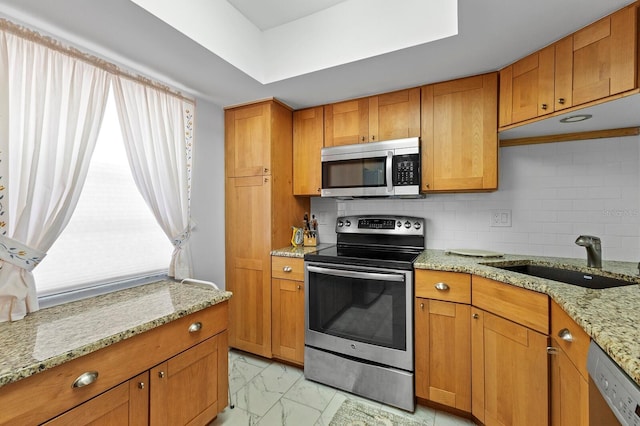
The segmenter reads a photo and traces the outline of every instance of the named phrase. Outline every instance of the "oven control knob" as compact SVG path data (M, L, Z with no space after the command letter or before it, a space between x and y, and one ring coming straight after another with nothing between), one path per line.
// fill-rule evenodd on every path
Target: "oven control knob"
M338 226L339 228L343 227L344 224L343 221L339 220L338 222Z
M417 230L418 230L422 227L421 226L420 222L415 222L414 224L414 228Z
M410 227L411 229L411 223L408 221L407 220L404 224L405 228L409 229Z
M350 225L351 227L351 222L348 220L345 221L345 226L349 227Z
M401 221L397 221L396 225L399 229L402 225L402 222Z

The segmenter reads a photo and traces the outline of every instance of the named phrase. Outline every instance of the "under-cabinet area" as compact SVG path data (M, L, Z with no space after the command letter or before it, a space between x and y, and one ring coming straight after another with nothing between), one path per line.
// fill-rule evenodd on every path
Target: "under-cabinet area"
M159 424L175 425L180 424L206 425L228 405L228 299L232 296L228 292L200 287L196 285L159 282L42 310L11 328L3 327L0 334L4 346L0 374L0 405L12 410L0 410L0 424L39 424L56 425L101 424L136 425Z

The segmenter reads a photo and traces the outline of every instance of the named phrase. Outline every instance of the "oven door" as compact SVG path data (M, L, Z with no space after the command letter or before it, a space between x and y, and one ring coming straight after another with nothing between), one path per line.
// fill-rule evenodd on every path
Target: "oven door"
M413 372L413 271L343 265L315 262L305 262L305 345L386 366Z

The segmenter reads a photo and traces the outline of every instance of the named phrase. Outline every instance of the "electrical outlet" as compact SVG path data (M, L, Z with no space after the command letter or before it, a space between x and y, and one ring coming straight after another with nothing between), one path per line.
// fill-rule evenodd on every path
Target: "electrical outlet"
M491 216L490 227L511 227L512 225L511 210L507 209L502 209L500 210L491 210Z

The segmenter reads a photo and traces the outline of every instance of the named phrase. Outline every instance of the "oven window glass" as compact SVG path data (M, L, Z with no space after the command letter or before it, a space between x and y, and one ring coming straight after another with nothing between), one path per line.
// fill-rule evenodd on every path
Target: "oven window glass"
M348 160L334 161L323 163L323 188L339 188L362 187L383 187L387 185L386 178L386 157Z
M309 297L308 301L309 328L317 332L366 343L406 351L406 282L395 282L373 279L346 277L316 273L309 273Z

